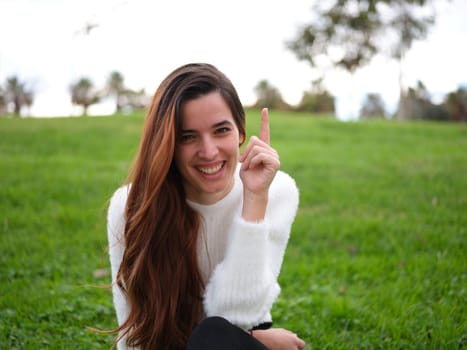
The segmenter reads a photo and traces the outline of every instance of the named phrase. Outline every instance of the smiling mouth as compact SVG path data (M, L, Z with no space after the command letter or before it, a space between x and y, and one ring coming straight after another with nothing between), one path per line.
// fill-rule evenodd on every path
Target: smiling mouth
M210 175L214 174L220 171L223 167L225 163L226 162L220 162L220 163L214 166L210 167L197 167L197 169L201 172L205 174Z

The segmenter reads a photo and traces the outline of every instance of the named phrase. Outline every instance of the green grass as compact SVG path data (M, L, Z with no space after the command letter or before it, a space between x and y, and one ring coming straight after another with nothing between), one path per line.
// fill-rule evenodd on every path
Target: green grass
M465 349L467 344L466 301L467 249L467 131L465 125L412 122L403 123L384 121L349 123L291 113L273 112L271 116L271 141L281 155L282 168L296 178L301 194L301 202L281 274L282 293L273 310L276 326L292 329L307 341L309 349ZM108 329L116 326L110 291L105 287L110 281L109 276L94 277L93 272L108 267L105 219L107 202L112 192L125 178L138 144L143 118L139 116L43 119L0 119L0 349L108 349L114 337L91 332L87 326ZM259 125L259 111L249 111L248 127L255 133Z

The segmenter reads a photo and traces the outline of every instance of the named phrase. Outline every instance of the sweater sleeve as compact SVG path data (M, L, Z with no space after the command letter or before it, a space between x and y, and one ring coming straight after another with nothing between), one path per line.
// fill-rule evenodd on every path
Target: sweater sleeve
M217 265L206 287L204 299L204 305L207 316L221 316L244 329L249 329L261 323L271 321L270 311L273 304L280 292L280 288L277 280L282 263L292 224L298 208L298 190L293 179L283 172L278 172L270 188L268 206L265 219L260 222L248 222L239 217L235 218L233 224L225 257L223 261Z
M129 312L129 308L125 297L119 287L115 282L122 260L125 247L124 242L125 209L129 186L122 186L113 195L111 199L107 215L107 231L109 247L109 255L111 267L112 285L113 301L116 312L118 324L120 325L127 320ZM117 345L118 350L128 349L124 339L121 339Z

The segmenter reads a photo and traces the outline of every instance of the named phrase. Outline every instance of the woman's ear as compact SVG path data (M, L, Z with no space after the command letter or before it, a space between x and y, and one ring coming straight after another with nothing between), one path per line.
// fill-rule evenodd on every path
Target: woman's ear
M239 146L242 146L245 141L245 135L241 133L240 132L239 139Z

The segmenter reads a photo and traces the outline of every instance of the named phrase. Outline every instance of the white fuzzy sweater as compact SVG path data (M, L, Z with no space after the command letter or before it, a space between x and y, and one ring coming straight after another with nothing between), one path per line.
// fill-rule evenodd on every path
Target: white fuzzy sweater
M247 222L241 218L243 187L237 168L234 187L228 195L214 205L202 205L189 201L189 205L199 212L203 220L198 245L198 257L201 271L206 282L204 297L204 311L207 316L222 316L239 327L249 329L262 323L271 321L270 310L280 291L277 280L291 228L298 206L298 191L294 180L284 172L279 171L272 182L269 192L269 200L265 219L260 222ZM123 186L116 191L111 200L108 212L108 229L109 251L113 282L116 278L125 248L123 236L125 221L124 212L129 186ZM125 321L129 311L125 298L117 285L113 283L113 298L119 325ZM118 345L118 349L127 349L123 340Z

